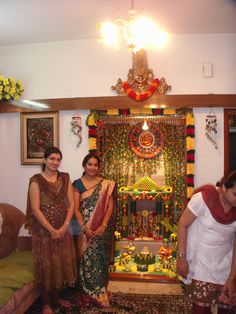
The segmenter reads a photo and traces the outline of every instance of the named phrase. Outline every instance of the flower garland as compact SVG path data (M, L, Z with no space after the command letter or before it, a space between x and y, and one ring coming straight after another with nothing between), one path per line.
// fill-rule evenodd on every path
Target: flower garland
M144 92L138 93L140 92L135 92L132 88L127 82L123 82L122 85L122 86L124 90L127 95L128 96L136 101L140 101L148 99L151 96L155 93L160 83L159 79L155 78L152 83L149 84L149 88Z
M97 124L99 117L98 113L95 111L91 111L89 115L88 115L86 120L86 124L88 127L88 136L89 148L89 152L93 152L97 150Z
M194 172L195 150L194 151L195 143L195 134L194 119L192 110L189 110L186 114L186 123L185 127L186 141L186 162L187 160L186 169L186 179L187 195L187 199L189 199L193 193L194 183ZM96 111L91 111L87 118L86 123L88 127L89 147L89 151L97 151L97 128L101 122L100 122L98 114ZM144 114L161 115L165 115L182 114L181 110L169 109L139 109L139 114ZM113 110L108 110L107 115L127 115L138 114L137 110L133 109L124 109L120 110L116 109L111 109Z
M194 142L195 134L194 120L193 113L189 111L186 115L186 147L187 153L186 151L187 163L186 177L187 193L187 198L188 200L191 196L193 192L194 186L194 171L195 151L195 140Z
M22 94L24 90L22 85L21 81L15 81L15 79L13 78L5 78L4 76L0 75L0 101L4 101L4 100L8 101L13 100L18 100Z

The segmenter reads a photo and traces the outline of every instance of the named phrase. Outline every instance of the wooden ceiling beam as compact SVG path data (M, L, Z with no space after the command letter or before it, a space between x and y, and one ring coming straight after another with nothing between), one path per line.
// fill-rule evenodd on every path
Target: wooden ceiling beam
M112 109L148 108L188 108L201 107L199 108L211 107L236 108L236 94L208 94L168 95L157 95L157 94L144 101L135 101L127 96L114 96L92 97L65 98L51 99L40 99L31 101L32 104L26 104L23 100L6 102L0 102L0 113L15 112L51 111L74 110L88 110L97 109L101 110Z

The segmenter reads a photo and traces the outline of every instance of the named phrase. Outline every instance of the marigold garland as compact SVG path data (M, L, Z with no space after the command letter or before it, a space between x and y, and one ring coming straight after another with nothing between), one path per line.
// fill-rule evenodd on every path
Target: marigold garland
M140 92L135 92L132 88L128 82L124 82L123 81L122 86L124 90L127 95L128 96L133 99L137 101L140 101L148 99L151 96L155 93L160 83L159 79L155 78L152 83L149 84L149 88L144 92L138 93Z
M111 116L115 115L119 115L119 110L117 109L108 109L107 111L107 115L111 115Z
M193 150L194 148L194 138L192 136L195 134L186 132L186 142L187 150Z
M90 147L89 151L91 152L92 151L96 151L97 149L97 139L92 137L90 137L89 140L89 147Z
M189 111L186 115L186 155L187 163L186 176L187 194L187 198L188 200L191 196L193 192L194 186L194 171L195 151L195 139L194 141L195 133L194 120L193 113Z
M164 109L163 112L164 115L175 115L176 114L176 110L174 109Z
M186 125L185 129L186 139L186 162L187 160L186 169L186 179L187 195L187 199L189 199L193 193L194 183L194 176L195 146L195 134L194 119L193 115L192 110L186 113ZM97 151L97 127L100 123L98 113L92 110L86 121L89 128L88 132L89 140L89 151ZM152 109L152 115L171 114L181 113L180 111L172 109L165 109L164 111L161 109ZM120 115L127 115L134 114L133 109L121 109L119 110L109 111L106 113L113 115L118 113ZM140 109L139 112L142 113L142 109ZM135 110L136 115L138 110Z

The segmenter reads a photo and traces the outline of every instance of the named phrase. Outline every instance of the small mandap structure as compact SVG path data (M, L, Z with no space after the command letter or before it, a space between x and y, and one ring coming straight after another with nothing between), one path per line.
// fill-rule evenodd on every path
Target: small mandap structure
M120 187L119 191L119 196L123 205L123 228L121 232L116 232L115 257L115 261L113 269L113 273L122 277L122 273L136 276L143 275L153 276L158 280L167 280L176 277L176 233L174 232L173 220L172 191L172 187L168 186L160 186L148 176L144 176L133 185Z
M124 186L119 189L120 196L123 206L123 220L125 220L125 224L123 224L122 237L134 240L147 239L156 239L160 240L169 235L169 230L161 223L163 220L169 223L173 222L172 215L170 211L172 190L172 187L166 186L163 187L154 183L156 182L149 177L145 176L131 186L125 187Z

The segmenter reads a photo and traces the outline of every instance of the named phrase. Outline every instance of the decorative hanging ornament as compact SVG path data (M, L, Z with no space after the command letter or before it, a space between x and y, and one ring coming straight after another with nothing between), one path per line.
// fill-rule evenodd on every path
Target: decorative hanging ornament
M81 131L82 133L81 118L78 114L76 114L72 117L71 126L71 130L73 133L77 138L77 142L76 147L78 148L82 142L82 138Z
M154 78L154 74L152 69L148 68L147 53L143 48L133 53L133 67L128 71L127 81L123 81L119 78L116 85L111 87L113 91L114 90L120 95L126 95L136 101L142 101L147 99L155 93L162 95L166 94L171 88L166 82L164 76L159 80L158 78Z
M164 146L164 139L163 135L160 131L159 126L155 123L151 121L147 122L149 129L148 131L142 129L143 123L138 123L133 127L131 129L128 136L128 141L130 149L138 156L146 159L153 158L159 154L162 150Z
M215 149L218 149L218 146L216 141L217 133L217 118L216 114L212 111L206 116L206 124L205 128L206 132L206 136L210 142L214 145Z

